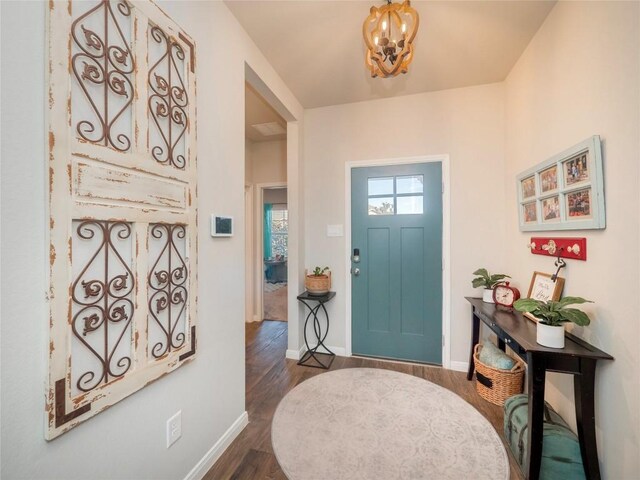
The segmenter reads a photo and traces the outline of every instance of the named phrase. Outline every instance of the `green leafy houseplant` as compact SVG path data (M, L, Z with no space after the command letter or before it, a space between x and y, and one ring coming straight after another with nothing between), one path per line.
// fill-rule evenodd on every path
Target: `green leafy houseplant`
M311 275L316 276L320 276L324 275L325 272L329 270L329 267L326 267L322 268L318 266L316 266L311 274Z
M514 308L519 311L530 313L539 319L540 323L551 326L562 326L563 323L572 322L580 326L585 326L590 324L590 319L586 313L576 308L568 308L569 305L594 303L581 297L572 297L568 296L558 301L551 301L545 302L528 298L517 300L514 304Z
M490 290L492 289L503 280L506 278L512 278L508 275L504 274L496 274L490 275L486 268L481 268L472 273L477 276L477 277L472 280L472 284L474 288L482 287Z

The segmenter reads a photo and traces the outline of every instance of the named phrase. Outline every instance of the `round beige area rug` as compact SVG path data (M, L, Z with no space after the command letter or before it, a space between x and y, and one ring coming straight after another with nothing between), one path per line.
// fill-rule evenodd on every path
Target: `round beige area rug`
M275 454L283 471L290 480L417 479L443 480L480 479L501 480L509 478L508 458L500 438L490 423L473 407L451 391L414 376L381 369L354 368L333 371L313 377L297 386L287 394L279 404L272 423L272 441Z

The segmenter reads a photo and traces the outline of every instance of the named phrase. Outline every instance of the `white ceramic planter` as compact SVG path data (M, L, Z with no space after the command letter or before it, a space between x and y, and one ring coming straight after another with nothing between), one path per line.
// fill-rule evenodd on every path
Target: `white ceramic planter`
M493 296L493 289L484 289L483 292L483 302L490 303L494 303Z
M538 322L537 327L537 343L544 346L552 348L564 348L565 344L565 330L564 325L556 326L551 326Z

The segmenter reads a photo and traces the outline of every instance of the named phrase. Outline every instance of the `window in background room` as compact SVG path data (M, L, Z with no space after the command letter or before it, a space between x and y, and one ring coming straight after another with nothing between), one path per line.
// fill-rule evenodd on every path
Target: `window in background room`
M286 259L287 257L288 229L288 211L285 204L274 204L271 214L271 250L273 258L277 255L281 256L281 258Z

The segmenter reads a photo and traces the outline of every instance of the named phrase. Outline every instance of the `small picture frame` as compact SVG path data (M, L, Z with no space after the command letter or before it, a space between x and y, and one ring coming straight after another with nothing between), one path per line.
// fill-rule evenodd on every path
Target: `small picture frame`
M211 237L233 237L233 217L216 215L211 215Z
M542 200L542 222L556 222L560 221L560 201L558 195L552 197L546 198Z
M555 281L552 280L552 275L546 273L535 271L533 274L527 296L529 298L546 302L549 301L557 301L560 299L564 285L565 279L561 277L557 277ZM528 313L523 314L528 318L534 321L538 321L532 314Z
M592 208L591 210L592 201L591 188L587 188L575 191L567 194L567 218L571 220L576 219L589 219L592 215Z
M577 155L563 163L564 182L567 187L589 181L590 177L590 170L589 163L587 160L587 153L585 152Z
M549 168L540 172L540 180L541 190L542 194L548 194L554 192L558 190L558 184L557 165L554 165Z
M526 203L522 205L524 222L527 223L537 223L537 206L535 201L532 202Z
M521 191L522 199L525 200L531 198L536 198L535 177L533 175L529 177L521 180Z
M602 147L600 137L595 135L517 175L517 190L520 231L549 231L599 229L606 228Z

